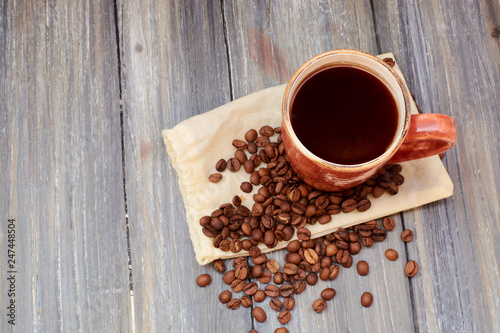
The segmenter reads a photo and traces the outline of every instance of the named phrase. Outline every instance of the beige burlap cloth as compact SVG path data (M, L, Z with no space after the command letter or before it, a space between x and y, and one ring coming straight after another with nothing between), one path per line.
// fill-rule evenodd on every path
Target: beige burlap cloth
M215 184L208 181L208 176L215 172L215 163L222 158L227 159L234 156L233 138L243 139L246 131L252 128L258 130L264 125L276 127L281 125L281 106L285 85L281 85L259 91L182 122L172 128L162 132L167 151L177 175L186 211L186 220L198 264L204 265L218 258L230 258L248 254L245 250L237 254L222 251L212 245L213 239L205 236L198 220L205 215L209 215L222 204L232 201L233 196L240 195L243 204L250 208L253 204L252 196L257 192L258 187L254 186L253 193L246 194L240 190L240 184L249 179L249 175L242 169L235 173L224 171L222 180ZM345 227L410 209L451 196L453 192L453 184L438 155L424 159L402 163L405 182L399 189L399 194L392 196L386 193L379 198L372 198L372 207L363 213L357 211L335 215L330 223L323 225L317 224L307 226L314 237L324 236L340 227ZM286 247L288 242L281 242L272 250L261 244L261 250L265 253ZM382 59L388 57L395 58L389 53L378 56ZM417 113L417 106L412 102L412 113ZM397 63L394 68L404 80Z

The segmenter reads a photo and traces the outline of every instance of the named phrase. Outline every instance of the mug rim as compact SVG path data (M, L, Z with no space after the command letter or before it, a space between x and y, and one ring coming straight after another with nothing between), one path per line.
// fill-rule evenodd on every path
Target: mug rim
M311 58L299 67L288 82L283 96L282 107L282 115L283 123L288 134L295 143L298 149L309 159L330 169L343 170L351 172L369 169L381 163L381 161L388 161L396 152L402 144L408 132L411 114L408 91L399 75L395 72L393 68L377 57L371 54L362 51L350 49L335 49L337 50L326 51ZM292 85L297 81L299 77L310 65L323 58L339 54L356 55L365 57L383 66L392 76L398 84L398 92L401 91L404 103L404 118L401 132L398 137L394 139L386 151L381 155L371 160L362 163L349 165L347 164L340 164L328 161L319 157L313 153L299 140L292 127L290 116L292 99L291 92ZM298 84L301 84L316 71L312 73ZM334 66L325 66L326 69ZM356 67L364 69L360 66ZM375 75L371 71L370 74ZM378 76L377 79L382 80Z

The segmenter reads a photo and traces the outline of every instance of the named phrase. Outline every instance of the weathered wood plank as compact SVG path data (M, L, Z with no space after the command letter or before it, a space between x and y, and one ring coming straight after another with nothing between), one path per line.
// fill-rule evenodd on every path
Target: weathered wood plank
M310 57L328 50L340 48L360 49L374 54L378 53L373 24L370 2L319 1L315 2L289 2L273 1L268 3L239 1L235 2L224 2L224 7L234 98L240 97L263 88L287 82L295 70ZM286 326L293 332L322 332L337 331L370 332L413 331L413 320L408 279L404 276L405 248L399 237L402 227L399 222L397 231L393 231L385 242L363 250L355 259L352 269L343 269L335 281L326 283L321 281L314 287L308 287L304 293L296 296L297 308L292 311L292 319ZM337 290L337 295L322 314L315 313L310 307L328 285ZM262 324L254 321L254 327L260 332L272 332L279 324L276 313L267 304L261 305L268 314L268 320ZM371 266L370 276L360 278L354 266L360 260L367 260ZM374 304L367 310L360 305L360 296L365 291L370 291L374 296ZM393 263L384 258L384 251L391 246L400 253L400 259ZM283 264L284 250L270 255Z
M500 159L500 122L498 117L500 84L500 42L494 33L500 24L500 8L496 1L443 1L407 2L389 1L385 3L374 1L376 26L381 48L395 53L422 110L451 115L457 123L457 144L446 156L444 160L455 186L454 197L404 214L404 225L416 231L416 240L408 245L409 256L420 263L419 277L411 280L412 300L414 306L415 328L420 331L500 332L497 310L500 300L500 219L498 163Z
M247 331L251 328L250 310L241 307L233 313L217 300L219 293L227 287L212 267L201 267L196 262L185 219L185 213L175 173L166 154L161 132L165 128L170 128L185 119L223 104L230 100L230 88L220 2L210 1L202 3L194 1L152 2L123 1L118 8L121 16L120 35L122 55L124 128L127 194L134 287L135 325L136 331L181 332L212 332ZM197 275L208 272L212 275L212 284L206 288L200 289L195 282ZM239 320L230 321L231 313Z
M7 219L16 219L16 326L7 324L6 311L1 312L0 331L121 331L129 330L130 309L121 156L121 137L116 43L113 8L111 2L83 1L59 2L17 1L0 4L0 166L0 245L2 256L0 287L0 302L4 310L8 303L6 277Z

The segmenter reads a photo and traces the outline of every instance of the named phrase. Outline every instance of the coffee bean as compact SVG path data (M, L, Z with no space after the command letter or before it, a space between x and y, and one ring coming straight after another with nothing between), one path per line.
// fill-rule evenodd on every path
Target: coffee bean
M306 283L312 286L314 286L318 281L318 276L315 272L311 272L307 274L306 279Z
M410 242L413 238L413 232L409 229L407 229L403 231L401 235L401 240L402 238L403 242Z
M320 298L313 302L312 308L315 312L320 313L326 308L326 303L324 299L322 298Z
M200 287L204 287L208 286L211 282L211 276L208 274L203 274L199 276L198 276L196 280L197 285Z
M361 305L365 307L370 307L373 301L373 295L369 292L364 292L361 297Z
M291 318L291 315L289 311L285 310L281 312L280 312L278 316L278 321L283 325L289 322Z
M257 140L256 138L255 142L258 147L263 147L267 144L271 142L270 141L269 137L260 135L262 136L257 137Z
M245 141L237 139L234 139L232 143L235 148L239 150L243 150L247 148L247 143Z
M286 284L281 285L280 289L279 287L280 296L285 298L291 296L294 292L294 287L290 284L286 283Z
M255 257L253 257L252 262L255 264L263 264L267 261L267 257L266 254L260 254L259 256Z
M331 265L328 270L329 270L329 273L328 278L331 280L333 280L338 276L340 269L338 265Z
M416 275L418 271L418 265L415 261L411 260L409 260L405 266L405 273L408 277L412 277Z
M380 198L378 197L382 196L385 191L386 190L382 187L378 185L377 185L373 188L372 193L373 194L375 198Z
M270 301L270 307L275 311L281 311L282 307L283 309L283 304L280 300L276 298L272 298Z
M274 246L275 240L275 236L273 231L271 230L267 230L264 235L264 244L269 248L275 247Z
M374 229L372 233L372 239L375 241L380 242L385 240L386 238L386 231L382 229Z
M300 242L297 240L295 240L291 242L287 245L287 251L291 253L297 252L301 247Z
M246 160L243 165L244 165L244 169L246 173L250 174L254 171L255 167L255 166L254 162L250 160Z
M332 288L326 288L321 292L321 296L324 300L328 301L332 299L333 299L336 294L336 291Z
M240 299L236 299L238 298L234 299L231 299L227 304L227 308L233 310L238 309L241 303Z
M239 279L235 279L231 284L231 287L233 291L237 293L242 291L245 285L245 282L243 280Z
M344 201L341 206L342 210L344 213L348 213L353 211L357 208L357 204L356 200L352 199L348 199Z
M350 268L352 266L353 260L352 256L350 254L347 259L343 264L342 262L342 266L346 268Z
M363 260L362 260L358 262L356 266L358 274L362 276L364 276L368 275L369 271L369 266L367 262Z
M298 269L297 265L292 263L288 263L284 265L283 271L285 274L292 275L296 274Z
M227 169L231 172L236 172L240 170L241 166L241 162L236 158L230 158L227 162Z
M259 185L260 183L261 177L257 171L254 171L250 176L250 182L254 185Z
M219 182L222 178L222 174L218 173L216 173L209 175L209 178L208 178L210 182L215 183Z
M265 288L265 292L266 296L271 297L275 297L279 296L279 287L278 287L274 285L267 285Z
M227 165L227 163L224 159L220 159L216 164L215 168L218 172L222 172L226 169Z
M297 231L297 238L304 241L305 240L309 240L311 236L311 231L309 229L305 228L299 228Z
M369 247L373 246L374 242L372 238L370 237L362 237L362 243L365 247Z
M224 261L220 259L218 259L213 262L214 269L219 273L224 273L226 269L226 267Z
M230 291L229 290L225 290L219 294L219 298L220 302L224 304L230 301L232 297L232 295Z
M249 129L245 134L245 139L247 142L251 142L255 141L258 135L257 131L254 129Z
M304 259L312 265L316 263L318 260L318 254L312 249L305 249L304 252Z
M258 288L258 285L254 282L249 282L244 286L243 291L246 295L253 295L257 292Z
M247 146L247 151L252 154L254 154L258 151L258 147L255 142L249 142ZM260 163L260 162L258 163L254 163L257 165L261 164Z
M289 330L285 327L279 327L281 328L276 328L274 332L275 333L289 333Z
M382 223L384 228L388 231L392 231L395 227L395 223L392 217L388 216L389 217L384 217L383 221Z
M336 244L328 244L326 248L326 255L329 256L335 256L339 250Z
M249 250L249 255L253 258L255 258L261 255L261 251L259 247L255 246L252 246Z
M298 280L293 283L294 292L295 294L299 294L303 292L306 288L307 287L306 283L302 280Z
M371 206L371 201L368 199L364 199L358 202L356 207L359 212L364 212L368 210Z
M235 274L235 270L230 270L223 276L223 280L227 285L231 285L231 284L236 278Z
M246 182L246 181L241 184L240 188L243 192L248 193L252 192L253 188L252 184L250 182Z
M271 127L266 125L266 126L261 127L259 131L259 134L263 136L269 137L273 135L274 135L274 129Z
M234 154L236 159L241 163L242 166L247 160L247 157L244 151L240 150L236 150ZM253 161L252 163L254 163Z
M361 244L357 241L355 242L351 242L350 241L348 250L351 255L355 255L359 253L361 249Z
M264 284L266 284L270 282L272 276L270 272L264 271L263 270L261 277L258 278L258 281Z
M240 252L242 249L242 245L240 240L238 239L232 239L230 243L230 248L231 252L236 253Z
M273 259L269 259L266 264L267 269L272 273L274 274L278 272L280 267L278 262L277 261Z
M253 302L251 298L247 296L242 296L244 297L241 297L240 303L243 307L247 308L252 306L253 304Z
M252 309L252 315L255 319L257 321L261 323L265 321L267 318L267 316L264 310L260 307L256 307Z
M386 258L392 261L396 261L397 260L399 255L398 255L397 251L396 251L392 249L387 249L385 253Z
M266 295L264 291L262 290L258 290L253 296L254 301L259 303L264 301L266 297Z

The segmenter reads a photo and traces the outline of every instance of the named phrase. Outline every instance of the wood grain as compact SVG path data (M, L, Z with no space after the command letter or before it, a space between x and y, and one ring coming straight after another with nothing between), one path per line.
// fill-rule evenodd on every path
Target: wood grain
M205 3L180 1L167 3L153 2L146 4L135 1L125 1L118 6L121 17L120 36L122 54L124 130L128 215L131 228L131 248L134 286L135 324L136 331L181 332L247 332L251 327L250 310L242 307L232 313L218 299L219 293L228 288L212 267L201 267L196 262L185 219L185 213L175 173L166 154L161 132L165 128L170 128L185 119L223 104L230 100L230 87L220 2L209 1ZM197 276L208 272L212 277L212 283L206 288L199 288L195 282ZM232 322L231 315L238 319Z
M411 279L411 285L415 327L419 331L495 332L500 330L497 311L500 297L500 277L498 273L500 260L500 218L498 164L500 159L499 130L500 55L497 38L491 36L500 19L498 4L493 1L465 1L460 3L449 1L405 2L388 1L386 4L374 1L377 33L382 49L392 49L403 71L408 74L408 82L422 110L451 115L457 123L457 144L446 156L444 161L455 185L454 197L403 214L405 226L416 231L417 239L408 245L409 257L419 262L420 268L419 278Z
M16 219L16 326L9 325L4 310L0 320L0 331L127 331L130 327L130 311L121 155L121 138L116 44L113 9L109 2L59 2L19 1L0 4L0 159L0 243L2 262L0 285L2 310L8 305L6 273L7 219Z

